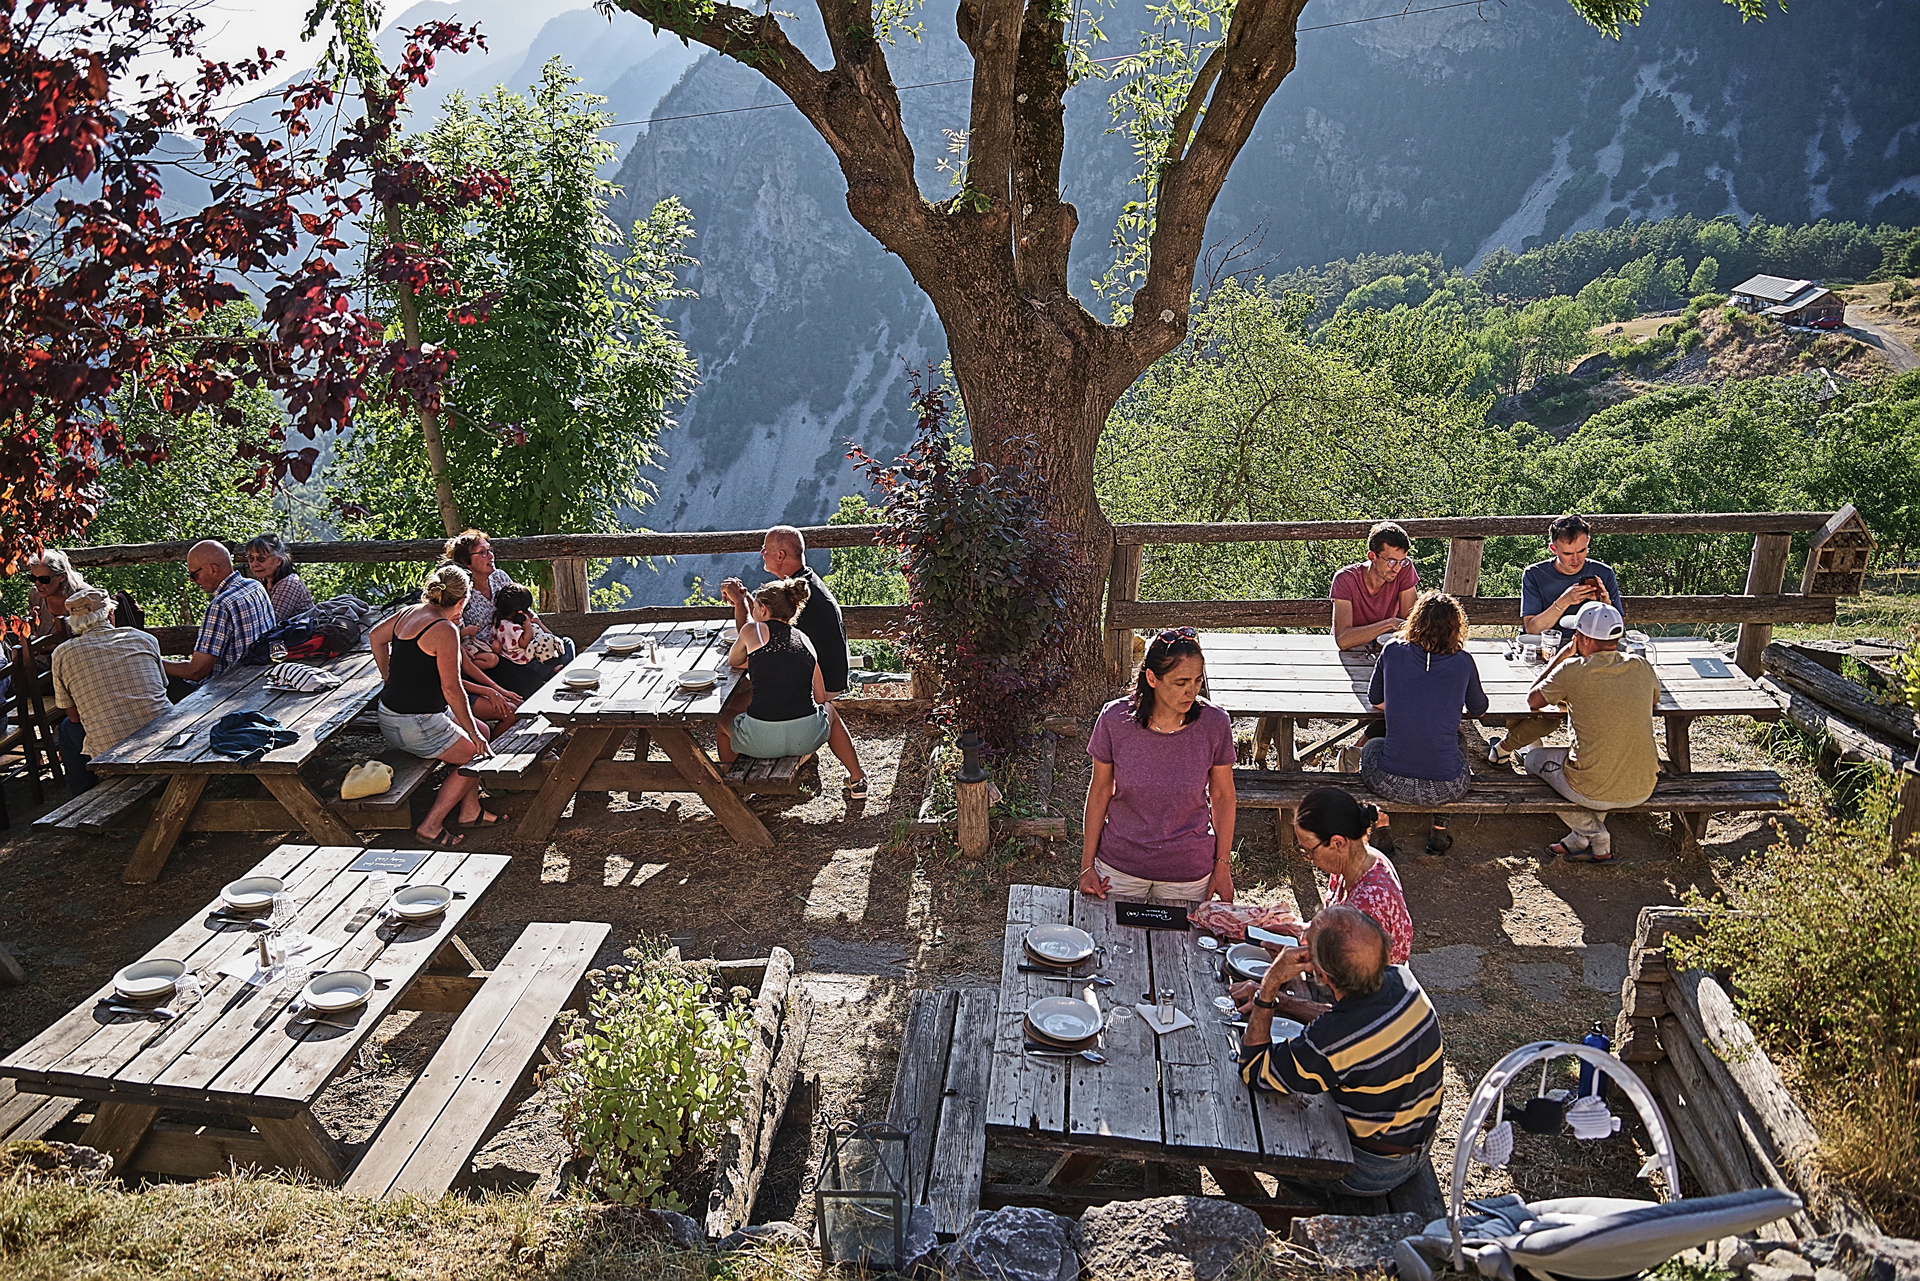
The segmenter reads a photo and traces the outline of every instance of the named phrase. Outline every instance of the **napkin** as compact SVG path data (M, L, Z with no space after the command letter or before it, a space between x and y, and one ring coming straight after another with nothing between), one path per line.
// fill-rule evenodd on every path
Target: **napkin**
M1193 1019L1184 1012L1176 1009L1171 1023L1163 1023L1158 1017L1155 1006L1138 1002L1133 1008L1157 1035L1163 1035L1194 1025Z

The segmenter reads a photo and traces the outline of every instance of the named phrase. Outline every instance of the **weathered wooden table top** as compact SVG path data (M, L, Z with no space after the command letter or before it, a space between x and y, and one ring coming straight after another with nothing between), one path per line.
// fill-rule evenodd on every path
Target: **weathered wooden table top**
M1206 660L1209 697L1233 715L1278 715L1304 718L1355 719L1379 717L1367 697L1377 657L1364 649L1339 651L1326 634L1203 633L1199 638ZM1649 654L1662 686L1654 714L1671 717L1741 715L1775 720L1781 712L1775 700L1723 655L1715 643L1702 637L1654 638ZM1507 658L1508 642L1501 639L1471 639L1467 643L1490 703L1487 718L1498 720L1528 715L1527 694L1544 666L1525 657ZM1729 674L1723 677L1701 676L1691 659L1715 659Z
M521 705L520 716L542 716L559 727L677 725L718 720L724 702L744 673L728 667L726 660L731 644L719 635L720 623L628 624L611 628L580 654L567 670L594 668L600 672L600 685L582 692L566 688L559 675ZM608 640L624 636L645 636L658 644L659 665L650 664L646 649L619 657L606 651ZM680 689L674 680L681 672L699 669L724 673L710 689L692 693Z
M1139 930L1114 924L1113 904L1064 889L1017 884L1011 887L986 1120L989 1136L1090 1152L1318 1177L1345 1173L1353 1164L1346 1126L1328 1099L1250 1091L1237 1075L1238 1032L1224 1024L1211 1002L1227 988L1217 981L1214 955L1197 948L1190 932ZM1171 987L1177 1007L1194 1019L1195 1026L1157 1037L1137 1013L1105 1031L1105 1064L1093 1065L1078 1059L1036 1058L1024 1054L1023 1015L1033 1002L1045 996L1078 995L1106 1011ZM1030 926L1066 922L1086 930L1108 949L1101 974L1116 981L1104 989L1021 972L1023 938Z
M275 667L236 665L211 678L198 690L110 750L92 759L90 768L100 774L294 774L377 698L383 683L370 651L361 650L309 664L342 678L335 689L303 693L272 689L267 683ZM263 711L300 736L295 742L248 760L234 760L212 752L208 735L218 721L230 713L250 710ZM179 734L191 731L193 736L183 747L171 748L166 745Z
M363 1007L326 1018L352 1027L292 1023L291 1005L300 992L287 983L261 989L215 971L227 959L256 949L258 934L211 915L220 905L218 898L138 959L178 959L199 974L206 988L202 999L170 1022L107 1012L112 983L0 1062L0 1073L35 1091L115 1102L165 1106L252 1116L285 1117L302 1114L378 1026L507 866L508 856L452 850L432 853L400 883L444 884L461 893L443 914L420 923L380 922L368 903L368 873L346 870L365 852L360 848L283 844L247 873L285 879L300 908L289 928L345 943L336 954L315 962L315 971L361 968L383 982Z

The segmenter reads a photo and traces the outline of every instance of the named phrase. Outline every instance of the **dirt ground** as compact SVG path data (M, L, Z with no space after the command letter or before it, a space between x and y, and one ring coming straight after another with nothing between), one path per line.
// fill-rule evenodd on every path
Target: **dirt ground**
M883 1118L910 990L997 982L1008 884L1072 884L1079 840L1007 842L979 864L963 860L944 841L907 838L925 788L933 733L917 720L869 714L849 719L874 789L862 812L849 814L838 762L826 761L819 794L754 801L779 843L768 853L736 848L698 799L581 798L545 846L517 844L506 830L474 833L474 847L513 854L513 863L461 932L483 962L496 963L528 921L604 920L615 925L602 965L638 936L667 936L689 957L757 957L776 944L792 950L818 1007L802 1070L817 1081L788 1120L756 1218L810 1214L810 1178L824 1128L835 1120ZM1734 815L1713 822L1704 858L1679 860L1663 819L1616 818L1615 866L1557 864L1542 849L1562 831L1550 816L1459 821L1452 853L1439 858L1405 852L1397 861L1417 927L1414 966L1440 1007L1448 1055L1448 1110L1433 1157L1445 1181L1459 1118L1474 1082L1503 1053L1534 1038L1578 1039L1596 1018L1611 1026L1638 909L1712 888L1729 863L1765 846L1771 833L1759 817ZM125 887L118 876L135 838L40 832L27 826L37 808L18 777L5 780L14 823L0 849L0 939L29 971L26 987L0 989L0 1053L18 1047L160 938L285 837L211 834L185 838L156 885ZM353 1154L432 1053L451 1015L394 1015L382 1027L360 1065L330 1086L320 1116ZM1631 1192L1641 1159L1627 1136L1593 1145L1523 1136L1510 1174L1476 1168L1473 1193ZM480 1155L483 1186L552 1186L565 1156L552 1108L536 1093ZM1271 812L1245 815L1236 837L1236 883L1243 900L1296 903L1323 890L1303 860L1279 856ZM1757 767L1765 763L1751 722L1708 720L1694 730L1697 768ZM1087 777L1083 742L1061 742L1053 798L1076 830ZM1103 1179L1138 1186L1144 1167L1111 1162ZM530 793L507 793L490 802L517 818ZM1421 840L1409 829L1401 845L1416 851Z

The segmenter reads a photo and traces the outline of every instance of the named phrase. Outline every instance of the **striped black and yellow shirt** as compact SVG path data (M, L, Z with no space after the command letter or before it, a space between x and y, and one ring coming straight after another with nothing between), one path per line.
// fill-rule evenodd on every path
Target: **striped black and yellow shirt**
M1443 1054L1440 1028L1433 1006L1407 966L1389 966L1380 989L1370 996L1344 998L1292 1040L1245 1048L1240 1072L1250 1087L1286 1093L1328 1094L1339 1108L1353 1136L1401 1147L1418 1147L1429 1139L1438 1121L1443 1088Z

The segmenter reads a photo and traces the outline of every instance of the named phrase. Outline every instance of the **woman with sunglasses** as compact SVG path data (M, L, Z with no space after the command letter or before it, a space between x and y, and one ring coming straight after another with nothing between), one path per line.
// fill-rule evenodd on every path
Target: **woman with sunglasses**
M1102 709L1087 747L1094 764L1085 811L1080 890L1104 899L1110 892L1128 900L1185 904L1216 898L1231 903L1234 895L1230 864L1236 805L1232 774L1235 752L1230 718L1224 710L1200 697L1205 675L1204 658L1193 627L1164 630L1147 648L1129 694Z
M33 633L35 637L63 640L71 635L67 620L67 600L71 596L92 586L72 566L68 556L58 549L46 548L27 562L26 571L32 583L31 602Z

